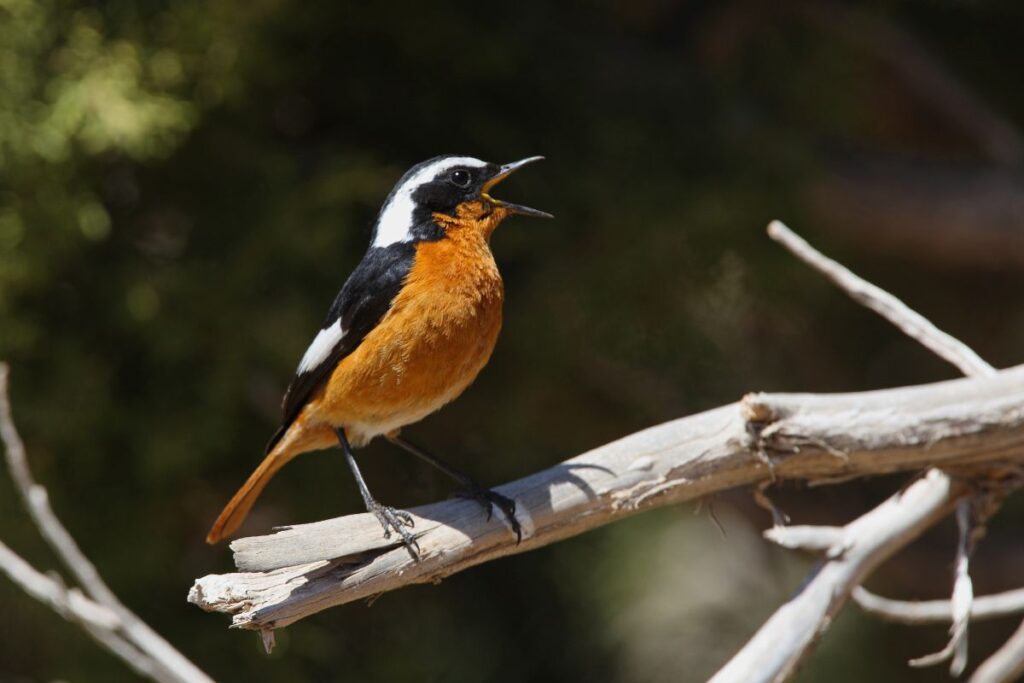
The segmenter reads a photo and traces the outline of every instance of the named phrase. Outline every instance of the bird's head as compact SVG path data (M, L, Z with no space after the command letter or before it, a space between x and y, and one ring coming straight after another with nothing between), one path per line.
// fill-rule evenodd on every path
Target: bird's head
M393 243L442 239L451 226L469 226L482 232L485 239L503 219L514 214L550 218L551 214L539 210L493 198L490 193L496 185L520 168L544 158L537 156L502 165L487 162L468 156L445 155L428 160L413 167L399 180L383 206L374 229L373 246L383 247Z

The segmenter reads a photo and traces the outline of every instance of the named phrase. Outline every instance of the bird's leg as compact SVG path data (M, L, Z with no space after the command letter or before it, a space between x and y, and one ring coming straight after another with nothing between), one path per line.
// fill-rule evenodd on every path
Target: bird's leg
M419 547L415 538L406 527L414 528L414 518L407 512L383 505L374 498L368 488L353 455L351 446L342 428L337 428L336 432L340 444L344 452L349 467L356 481L367 510L375 516L383 528L385 538L389 538L392 529L401 537L406 547L415 560L419 560Z
M517 537L517 543L521 541L522 534L521 527L515 515L516 507L515 501L492 490L483 487L467 474L454 467L400 436L396 434L385 437L392 443L429 464L460 484L463 488L455 492L454 496L475 500L486 509L488 522L492 515L492 504L504 513Z

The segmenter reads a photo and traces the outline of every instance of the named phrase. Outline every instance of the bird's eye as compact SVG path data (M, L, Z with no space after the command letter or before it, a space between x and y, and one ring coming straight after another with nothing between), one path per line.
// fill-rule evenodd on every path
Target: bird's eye
M453 184L459 187L464 188L468 187L471 181L471 175L467 170L461 169L455 169L449 176L449 181Z

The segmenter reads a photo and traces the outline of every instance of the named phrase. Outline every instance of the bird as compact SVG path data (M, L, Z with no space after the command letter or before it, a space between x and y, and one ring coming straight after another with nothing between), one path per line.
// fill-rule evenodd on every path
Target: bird
M419 559L419 547L411 530L415 522L408 512L380 504L370 492L352 451L381 436L462 484L458 494L484 504L490 521L493 505L503 512L518 540L522 540L513 500L479 485L473 478L402 437L399 430L423 419L460 395L472 383L491 357L502 324L503 282L490 247L490 237L499 224L512 215L552 218L547 212L493 198L490 190L517 170L543 159L538 155L501 165L462 155L440 155L413 166L399 180L386 199L376 219L368 249L335 298L322 325L301 358L283 399L281 424L268 443L262 461L219 514L205 540L212 545L235 533L270 480L283 466L302 453L340 446L367 510L377 518L387 539L393 530L415 559Z

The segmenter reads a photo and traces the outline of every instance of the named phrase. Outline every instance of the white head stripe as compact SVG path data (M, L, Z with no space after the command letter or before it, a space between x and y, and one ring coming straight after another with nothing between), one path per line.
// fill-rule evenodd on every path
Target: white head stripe
M419 186L432 180L440 173L448 169L460 166L479 168L487 166L486 162L470 157L445 157L425 166L403 181L383 208L378 219L372 245L374 247L385 247L393 243L410 241L412 237L410 232L415 205L411 196Z
M298 367L297 374L313 370L327 359L335 345L344 337L340 318L331 325L319 331L302 358Z

